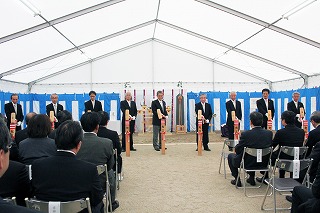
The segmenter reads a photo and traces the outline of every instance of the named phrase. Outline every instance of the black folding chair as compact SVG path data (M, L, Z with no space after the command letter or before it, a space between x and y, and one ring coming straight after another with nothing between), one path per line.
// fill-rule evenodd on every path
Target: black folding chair
M223 147L221 153L220 163L219 170L219 174L221 174L221 170L222 162L223 160L223 166L224 176L226 180L226 159L227 159L229 154L233 152L228 150L230 150L230 149L234 150L234 147L238 144L238 140L226 139L225 138L223 145ZM229 149L226 149L227 148Z

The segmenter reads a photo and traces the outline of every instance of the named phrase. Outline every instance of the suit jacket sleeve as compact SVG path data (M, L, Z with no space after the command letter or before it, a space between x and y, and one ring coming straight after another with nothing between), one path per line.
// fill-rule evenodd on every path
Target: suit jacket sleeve
M88 107L88 101L84 103L85 108L84 112L85 110L85 114L89 109L88 110L89 105Z
M312 131L310 131L309 134L306 144L307 147L312 147L313 146L318 142L320 141L317 141L314 135L314 132Z
M108 156L107 159L107 164L108 170L112 169L114 165L115 161L114 162L113 144L111 140L110 139L106 139L108 140L112 143L108 143L111 145L106 146L106 156Z
M212 109L210 104L206 104L208 105L207 109L208 107L209 111L208 115L206 119L208 119L210 122L212 118L212 113L213 115L212 110Z
M276 147L279 143L281 139L280 138L280 134L282 134L278 131L277 131L273 139L272 146L272 147Z
M9 123L12 121L9 121L11 117L11 112L9 108L9 104L5 104L5 113L7 118L7 122Z
M163 109L164 107L163 111L163 115L168 116L168 114L166 110L166 103L167 102L163 101Z
M98 106L98 111L103 111L102 104L99 100L98 103L99 103Z
M101 187L101 185L98 174L96 167L92 167L93 172L92 170L91 172L93 173L91 189L91 193L90 202L92 206L96 206L97 205L102 201L103 197L103 191Z
M153 115L157 115L157 107L155 101L156 100L152 101L151 107Z
M230 101L226 102L226 110L228 114L229 117L229 113L231 116L231 112L232 110L229 103L231 102L228 102Z
M318 167L316 177L314 182L312 186L312 191L313 195L315 198L320 199L320 164L319 162Z
M132 116L137 116L137 110L136 103L133 101L131 102L132 106Z
M238 101L239 104L238 105L237 109L239 113L238 114L237 118L240 120L242 120L242 113L241 102Z
M259 100L258 99L256 103L258 111L262 114L265 115L267 113L263 106L264 103L262 101L264 100L260 99Z

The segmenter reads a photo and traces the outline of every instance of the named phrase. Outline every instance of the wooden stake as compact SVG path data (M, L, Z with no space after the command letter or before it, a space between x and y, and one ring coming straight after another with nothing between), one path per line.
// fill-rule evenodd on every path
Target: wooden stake
M15 139L16 127L16 115L13 111L13 113L11 113L11 116L10 121L11 119L10 128L10 132L12 139Z
M129 109L125 110L125 133L126 139L125 137L126 141L126 157L130 157L130 122L129 118L130 118L129 114L129 110L127 110Z
M239 121L240 120L236 119L234 121L234 140L239 140Z
M166 138L165 140L166 128L166 121L163 117L161 120L161 151L162 155L165 155L165 147L166 149L165 144Z
M305 112L303 107L300 107L299 111L300 109L300 118L304 118L305 116Z
M272 115L271 110L268 110L268 115L267 128L268 130L272 130Z
M55 127L54 122L54 111L50 111L49 115L50 121L52 125L51 127L53 131Z
M236 119L236 116L235 111L231 111L232 122L233 121L237 120Z
M198 156L202 156L202 138L203 134L202 125L203 120L202 119L202 110L198 110L198 133L197 131L198 137Z

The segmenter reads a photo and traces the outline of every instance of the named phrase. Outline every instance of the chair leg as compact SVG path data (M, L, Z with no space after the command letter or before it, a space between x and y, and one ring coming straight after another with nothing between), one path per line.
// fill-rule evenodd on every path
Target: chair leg
M221 155L219 169L219 174L221 174L221 167L223 155L223 151L221 154Z
M270 188L270 184L268 184L265 195L263 199L262 205L261 206L261 210L266 210L264 207L264 206L266 199L267 196Z
M273 188L273 192L274 206L274 213L276 213L276 209L277 211L276 206L276 193L274 189L274 186Z
M110 205L109 203L110 207L110 213L114 212L113 211L112 206L111 194L110 189L110 184L109 187L108 193L109 201Z
M226 180L226 160L225 156L223 156L223 159L224 163L223 161L224 165L223 163L224 169L224 177Z
M238 175L237 175L235 187L238 188L239 188L238 185L239 180L240 181L241 170L241 166L238 170Z

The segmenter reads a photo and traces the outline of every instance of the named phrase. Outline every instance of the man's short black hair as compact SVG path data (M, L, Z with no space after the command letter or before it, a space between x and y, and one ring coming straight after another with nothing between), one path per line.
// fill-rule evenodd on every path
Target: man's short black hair
M101 120L100 115L96 112L87 112L82 115L80 120L81 124L82 127L85 132L93 132L97 126L98 125L99 125Z
M13 96L17 96L19 100L19 95L16 93L12 93L14 94L11 94L10 98L11 100Z
M157 97L159 94L163 94L163 91L159 90L158 92L157 90Z
M6 124L2 118L0 118L0 150L4 150L5 153L9 152L8 151L8 146L11 141L10 134Z
M96 92L94 91L90 91L89 94L90 97L92 93L93 94L96 96Z
M79 123L80 122L68 120L64 122L57 128L55 136L55 143L57 147L57 149L68 150L72 150L70 149L76 148L79 143L79 142L83 140L83 131Z
M48 135L51 131L51 124L50 120L48 116L43 114L36 114L38 115L33 116L30 120L27 127L27 133L30 139L31 138L43 138L48 136Z
M108 113L104 111L99 111L98 114L99 114L101 119L100 124L101 126L105 126L110 119L110 117Z
M262 126L263 122L263 116L260 112L254 111L255 112L251 112L250 115L250 119L251 123L255 126Z
M58 122L58 126L64 122L68 120L73 120L72 115L69 111L65 110L58 112L57 117Z
M281 115L281 120L284 120L286 124L294 124L295 118L295 113L291 111L284 111Z
M270 94L270 90L266 88L265 87L262 91L262 94L264 92L268 92L268 94Z
M311 114L310 121L314 121L316 123L320 123L320 111L315 111Z

